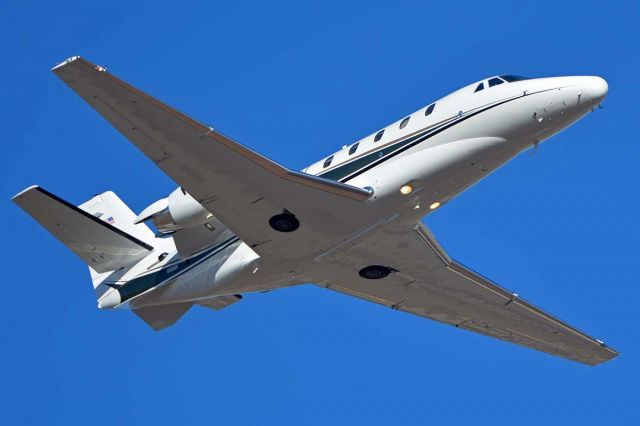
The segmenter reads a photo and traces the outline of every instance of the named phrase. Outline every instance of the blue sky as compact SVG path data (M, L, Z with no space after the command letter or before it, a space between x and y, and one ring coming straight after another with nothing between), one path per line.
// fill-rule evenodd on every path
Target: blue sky
M232 424L423 424L427 422L517 424L629 424L640 421L637 403L640 348L637 320L639 241L637 102L640 46L638 2L537 2L365 2L127 2L59 2L7 1L0 3L0 74L3 82L1 111L5 160L0 175L6 263L4 269L0 395L5 422L26 424L207 423ZM427 222L452 256L549 311L614 346L622 356L593 369L309 286L253 295L221 313L194 308L176 326L156 334L130 312L98 312L85 266L12 203L9 197L34 182L77 204L104 190L113 189L137 212L172 190L175 184L48 71L53 65L71 55L81 55L148 92L219 129L252 148L292 168L300 168L466 84L494 74L513 73L534 76L596 74L607 78L611 90L604 107L542 145L534 157L525 153L428 218Z

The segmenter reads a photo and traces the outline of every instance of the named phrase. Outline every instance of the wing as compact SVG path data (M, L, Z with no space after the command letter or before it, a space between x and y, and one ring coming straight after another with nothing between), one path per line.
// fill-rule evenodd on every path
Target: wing
M208 126L194 120L138 90L82 58L74 57L55 67L53 71L60 78L173 179L245 242L263 256L308 255L353 232L359 223L356 211L371 194L367 190L287 169L239 144ZM269 219L286 211L293 213L300 223L299 231L291 233L278 232L269 227Z
M333 267L323 269L334 271L334 276L323 283L325 287L399 310L442 322L458 327L594 366L618 356L616 351L547 313L451 259L423 224L419 227L384 231L368 238L327 260ZM356 272L367 265L384 265L396 270L384 279L363 279Z

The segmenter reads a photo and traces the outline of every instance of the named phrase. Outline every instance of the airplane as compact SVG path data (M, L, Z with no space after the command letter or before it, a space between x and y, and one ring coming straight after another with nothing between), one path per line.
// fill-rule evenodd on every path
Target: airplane
M511 159L567 127L600 106L608 91L607 81L595 76L532 78L503 74L472 83L297 172L273 161L119 79L102 67L75 55L52 68L54 73L178 184L178 188L136 215L114 192L106 191L77 206L36 185L17 193L13 200L88 265L99 309L130 309L156 331L174 324L194 305L219 311L241 300L243 295L309 283L361 299L592 366L616 358L618 352L452 259L421 220Z

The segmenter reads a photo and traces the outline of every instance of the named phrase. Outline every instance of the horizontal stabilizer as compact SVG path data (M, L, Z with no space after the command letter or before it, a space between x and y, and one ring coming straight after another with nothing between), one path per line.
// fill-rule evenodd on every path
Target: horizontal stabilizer
M89 266L99 273L111 271L133 264L149 254L153 247L107 222L111 217L99 218L82 209L67 202L38 186L33 186L16 195L12 200L17 204L78 256Z
M156 331L159 331L174 324L176 322L190 309L193 304L193 302L179 303L155 306L132 310L137 315L151 327Z
M134 309L133 312L137 315L151 327L157 331L164 329L174 324L193 306L194 302L187 302L145 307L147 308ZM215 310L220 310L241 300L243 295L231 295L227 296L219 296L197 301L195 304Z

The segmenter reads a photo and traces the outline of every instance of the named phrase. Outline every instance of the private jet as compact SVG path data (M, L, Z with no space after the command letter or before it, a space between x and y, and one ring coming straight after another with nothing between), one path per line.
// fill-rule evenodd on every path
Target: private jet
M421 220L517 155L537 145L599 107L609 90L606 80L593 76L530 78L503 74L472 83L298 171L285 167L124 82L103 68L80 57L69 58L51 70L179 185L176 190L136 214L112 191L104 192L77 206L36 185L17 193L13 200L88 265L99 309L130 309L156 331L170 326L195 305L218 311L242 300L242 295L309 283L361 299L589 365L599 364L618 356L616 351L452 259Z

